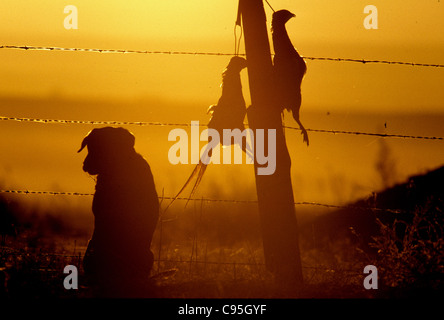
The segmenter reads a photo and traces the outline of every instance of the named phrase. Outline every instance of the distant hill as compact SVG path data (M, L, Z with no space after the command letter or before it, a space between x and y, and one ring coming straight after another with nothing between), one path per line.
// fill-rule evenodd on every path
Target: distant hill
M371 236L377 235L379 230L376 220L378 218L384 223L389 223L394 221L395 219L410 222L417 208L432 207L443 208L444 200L444 166L422 175L411 176L406 182L399 184L380 192L374 193L373 196L347 205L348 208L338 210L319 216L312 221L312 226L316 237L325 241L333 241L345 237L353 237L350 228L353 228L355 232L359 235L363 244L367 244L371 240ZM375 209L370 208L388 209L387 211Z
M79 208L74 206L60 206L48 207L35 205L31 205L22 200L21 197L14 197L5 193L0 193L0 245L4 245L7 238L12 239L17 236L25 236L28 240L33 237L37 240L49 239L55 235L88 237L91 231L91 217L83 213L79 214Z
M17 222L15 217L17 212L15 212L17 205L15 202L8 200L0 193L0 228L1 244L3 246L4 236L12 235L16 235L16 226Z

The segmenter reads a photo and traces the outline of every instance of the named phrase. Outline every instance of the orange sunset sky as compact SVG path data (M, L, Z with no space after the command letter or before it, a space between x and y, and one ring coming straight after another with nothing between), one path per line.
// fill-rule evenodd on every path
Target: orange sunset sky
M229 60L228 56L117 54L0 49L0 116L93 120L151 121L188 123L192 120L207 121L206 108L220 97L221 73ZM213 52L234 53L234 26L238 0L173 0L151 1L42 0L38 1L4 0L0 2L0 45L17 45L161 51ZM307 128L314 128L422 135L444 136L441 123L444 97L444 69L436 68L307 60L308 70L303 82L303 101L301 116ZM269 0L275 10L288 9L298 16L286 23L290 38L303 56L399 61L438 64L444 64L444 3L437 0L339 1L302 0L298 1ZM2 153L0 163L0 188L93 192L94 184L80 169L84 156L75 153L83 137L93 126L44 125L4 121L0 125ZM287 139L293 162L292 169L296 201L344 202L367 195L381 187L374 169L381 138L332 135L311 133L311 145L306 149L299 132L288 134ZM165 187L165 195L175 194L193 166L173 166L167 162L169 127L155 128L130 127L136 136L137 148L151 163L159 192ZM398 182L410 175L437 167L444 162L442 141L410 141L386 139L397 165ZM208 170L199 195L205 196L217 176L222 175L222 189L235 177L245 176L243 191L254 196L254 177L252 166ZM378 30L365 30L363 23L366 14L362 11L370 3L378 8ZM65 5L75 5L78 10L78 30L65 30ZM245 99L249 101L247 72L242 72ZM264 2L269 28L272 11ZM229 190L223 196L233 198L239 190ZM342 184L350 189L341 193L336 189ZM296 126L291 118L286 124Z
M4 1L0 5L0 34L3 44L95 48L231 53L234 49L233 29L238 1L230 0L174 0L154 1L134 0L129 3L121 0L101 1L59 1L50 0L34 1ZM1 50L1 94L44 95L56 91L61 94L71 96L130 98L145 96L168 97L172 99L194 99L198 91L201 101L213 93L203 91L211 80L220 78L218 72L226 59L222 58L141 56L135 55L104 55L84 53L21 52ZM297 14L297 18L286 24L294 44L304 56L324 56L432 63L441 63L444 55L444 5L438 1L344 1L276 1L269 1L275 10L286 8ZM403 110L439 110L442 99L442 70L372 66L362 77L362 68L356 65L313 62L304 84L305 104L322 108L327 104L344 107L375 108L381 110L402 106ZM379 30L367 30L363 27L364 7L371 3L378 8ZM78 30L66 30L62 24L66 15L63 10L68 3L78 8ZM267 15L271 21L271 10L265 5ZM360 83L351 83L351 79L360 78ZM174 95L169 89L174 86Z

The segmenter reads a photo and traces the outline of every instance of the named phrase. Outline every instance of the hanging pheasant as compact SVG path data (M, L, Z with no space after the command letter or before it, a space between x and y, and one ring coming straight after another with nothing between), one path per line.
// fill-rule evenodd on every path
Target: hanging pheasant
M272 20L272 37L275 55L273 61L274 80L276 87L276 98L282 111L285 109L292 112L293 117L300 127L303 137L303 141L309 145L308 133L300 121L299 113L301 104L301 83L306 71L306 65L304 60L299 54L292 44L287 32L285 25L291 18L296 16L287 10L280 10L273 13Z
M243 131L245 127L243 122L246 114L246 104L242 92L240 73L247 65L246 60L238 55L231 58L229 63L222 75L222 94L217 104L210 106L207 111L211 116L207 128L216 130L221 138L223 135L223 129L228 129L232 130L237 129ZM171 202L167 208L175 201L197 174L197 178L189 198L195 193L200 182L207 167L205 163L209 163L209 159L205 159L204 163L201 158L187 181ZM241 148L248 156L252 157L252 153L248 145L242 143ZM202 154L211 158L212 154L212 149L208 150L209 146ZM225 146L231 146L231 141ZM225 144L222 138L220 143Z

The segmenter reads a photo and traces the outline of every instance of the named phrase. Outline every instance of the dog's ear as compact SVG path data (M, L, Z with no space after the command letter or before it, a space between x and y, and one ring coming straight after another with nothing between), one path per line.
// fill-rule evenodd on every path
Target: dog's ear
M77 152L79 153L86 147L88 143L89 133L88 134L83 140L80 148Z

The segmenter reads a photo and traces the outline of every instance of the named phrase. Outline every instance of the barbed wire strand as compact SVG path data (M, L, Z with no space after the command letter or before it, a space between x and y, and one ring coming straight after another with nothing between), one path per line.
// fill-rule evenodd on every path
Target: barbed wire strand
M405 135L399 134L372 133L370 132L349 131L339 130L314 129L313 129L305 129L308 131L321 133L340 134L356 135L373 136L381 137L386 138L396 138L411 139L434 140L444 140L444 137L430 136ZM289 126L284 126L284 128L296 130L300 130L300 128L293 127Z
M193 124L183 123L172 123L132 121L106 121L84 120L74 120L52 119L26 118L18 117L12 117L0 116L0 121L35 122L33 123L52 124L75 124L98 125L116 125L123 126L127 125L144 126L165 126L188 127L194 126ZM377 133L354 131L337 130L317 129L312 129L308 128L307 131L321 133L354 135L373 136L388 138L416 139L425 140L444 140L444 137L432 136L405 135L399 134L393 134ZM299 127L284 126L284 128L292 130L301 130ZM206 124L199 124L200 127L206 127Z
M294 202L294 205L321 206L322 207L336 209L344 209L365 210L369 210L383 212L387 212L399 214L400 213L404 213L404 211L399 209L392 209L372 207L362 206L354 206L336 205L313 202L302 201L300 202ZM69 192L47 191L23 190L0 190L0 193L18 194L27 195L43 195L58 196L56 195L65 196L93 196L93 193ZM193 201L212 202L242 204L253 204L259 202L256 200L246 200L224 199L202 198L191 198L181 197L177 198L165 196L159 196L158 198L161 200L172 200Z
M76 124L99 125L124 125L147 126L184 126L189 127L193 126L192 124L182 123L163 123L159 122L125 121L107 121L85 120L74 120L52 119L29 118L15 117L10 117L0 116L0 121L7 121L28 122L32 122L46 124ZM207 126L204 124L199 124L199 126Z
M0 49L8 49L38 51L58 51L79 52L102 53L129 54L143 54L166 55L191 55L197 56L201 55L210 56L233 56L233 53L207 52L172 51L154 51L142 50L120 49L75 48L69 47L41 46L15 45L0 45ZM444 68L444 64L419 63L398 61L380 60L372 60L348 58L317 57L308 57L302 57L307 60L329 61L336 62L347 62L367 64L377 64L400 65L423 67ZM245 56L245 53L240 53L237 55Z

